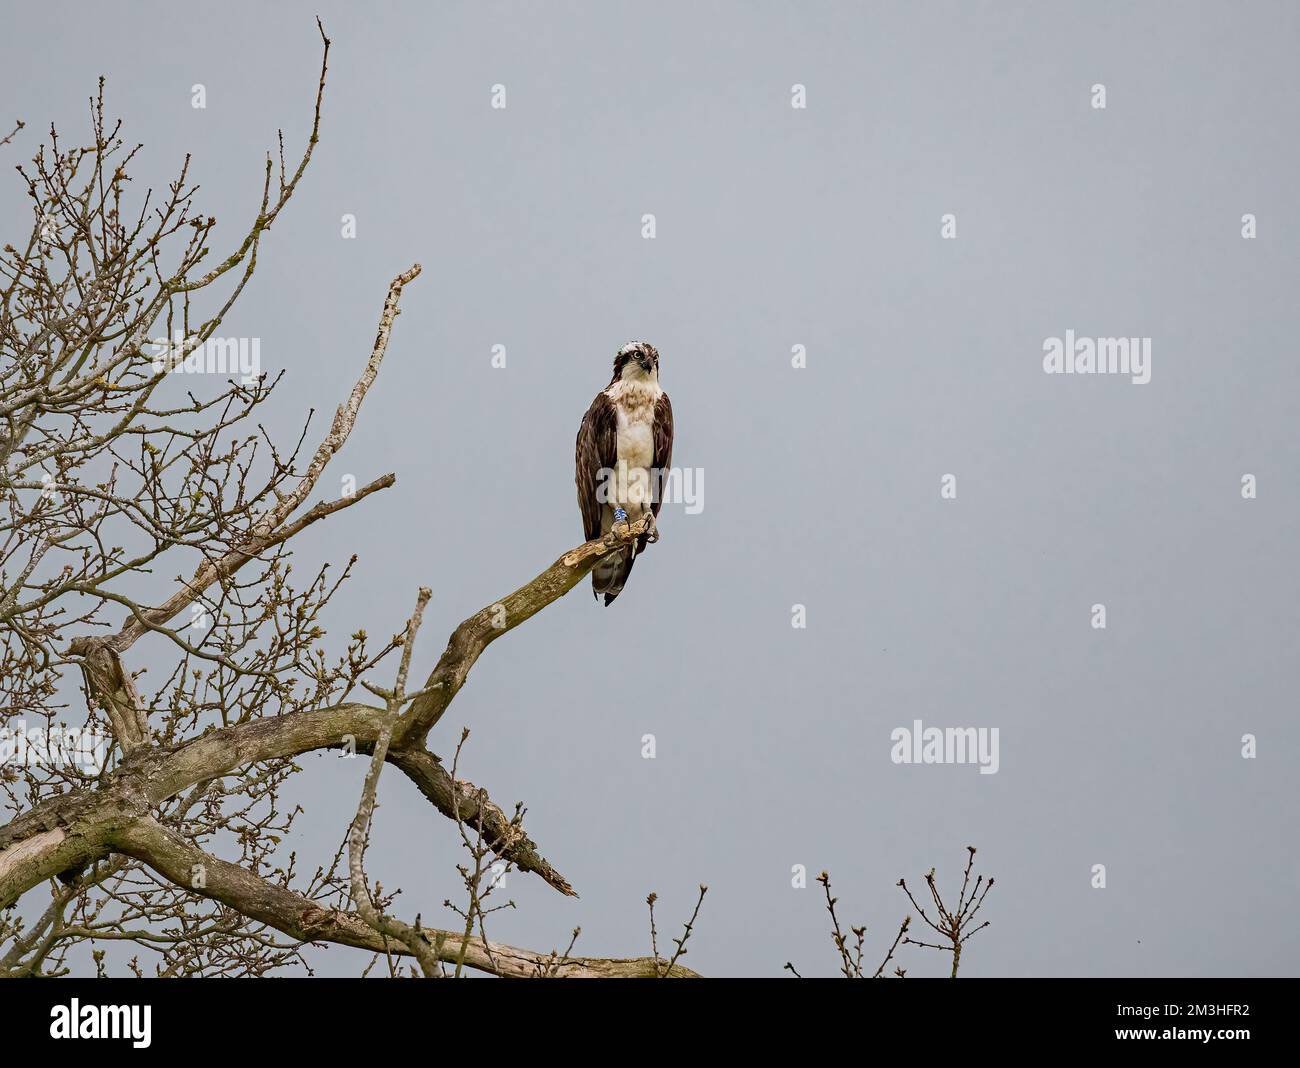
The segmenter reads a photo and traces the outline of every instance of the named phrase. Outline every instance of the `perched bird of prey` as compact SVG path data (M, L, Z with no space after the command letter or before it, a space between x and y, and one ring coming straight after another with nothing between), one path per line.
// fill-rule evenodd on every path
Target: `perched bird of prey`
M659 352L647 342L631 342L616 353L610 384L594 398L580 425L576 443L576 488L587 541L609 532L615 523L635 523L649 510L651 527L629 548L603 557L592 571L593 592L608 607L623 589L638 554L659 537L655 522L661 506L659 488L671 465L673 422L670 400L659 384Z

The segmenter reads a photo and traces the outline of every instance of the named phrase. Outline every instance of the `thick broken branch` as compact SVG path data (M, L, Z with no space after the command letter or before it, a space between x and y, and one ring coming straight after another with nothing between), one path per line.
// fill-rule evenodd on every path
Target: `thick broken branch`
M568 896L578 896L568 881L538 852L536 845L497 804L493 803L480 788L463 780L455 779L434 754L423 748L404 750L390 750L386 760L404 772L430 802L449 819L456 820L458 805L460 818L466 825L477 829L481 826L484 840L498 856L511 862L521 871L534 873L558 891Z
M460 624L452 634L446 648L424 686L424 695L413 702L398 724L394 736L396 746L416 744L428 734L464 684L470 670L484 649L499 637L518 626L567 593L590 572L601 557L629 546L648 529L651 520L648 514L633 524L618 524L608 533L569 551L538 576L501 600L486 607Z

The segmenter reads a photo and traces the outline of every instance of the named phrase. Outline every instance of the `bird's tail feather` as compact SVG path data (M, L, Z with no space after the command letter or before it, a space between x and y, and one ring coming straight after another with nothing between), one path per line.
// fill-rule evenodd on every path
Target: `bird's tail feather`
M603 593L605 606L609 605L622 591L632 568L636 555L632 548L617 554L611 554L600 561L592 571L592 581L593 593L598 599Z

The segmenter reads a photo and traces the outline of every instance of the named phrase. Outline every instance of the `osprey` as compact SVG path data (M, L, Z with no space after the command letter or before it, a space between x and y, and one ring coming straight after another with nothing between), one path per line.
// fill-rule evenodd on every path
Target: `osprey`
M590 541L610 531L616 522L633 524L649 510L651 527L626 549L603 557L592 571L593 594L607 606L622 592L637 555L658 538L655 521L661 506L659 488L671 465L673 422L670 401L658 381L659 353L648 342L631 342L615 355L611 382L594 400L582 420L576 440L576 487L586 540Z

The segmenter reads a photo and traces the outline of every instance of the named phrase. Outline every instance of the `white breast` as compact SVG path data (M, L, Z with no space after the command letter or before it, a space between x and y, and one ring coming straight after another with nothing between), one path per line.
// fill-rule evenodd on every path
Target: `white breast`
M618 470L612 494L615 503L621 504L630 512L639 511L639 506L650 499L650 471L654 464L654 438L653 431L654 409L663 391L655 381L623 379L605 391L613 402L617 416L617 436L616 441Z
M629 469L650 469L653 465L653 440L652 425L647 421L620 423L617 435L617 453L618 461Z
M654 460L653 424L655 407L663 391L654 380L638 380L624 379L609 388L607 394L613 402L617 416L617 459L631 468L651 468Z

